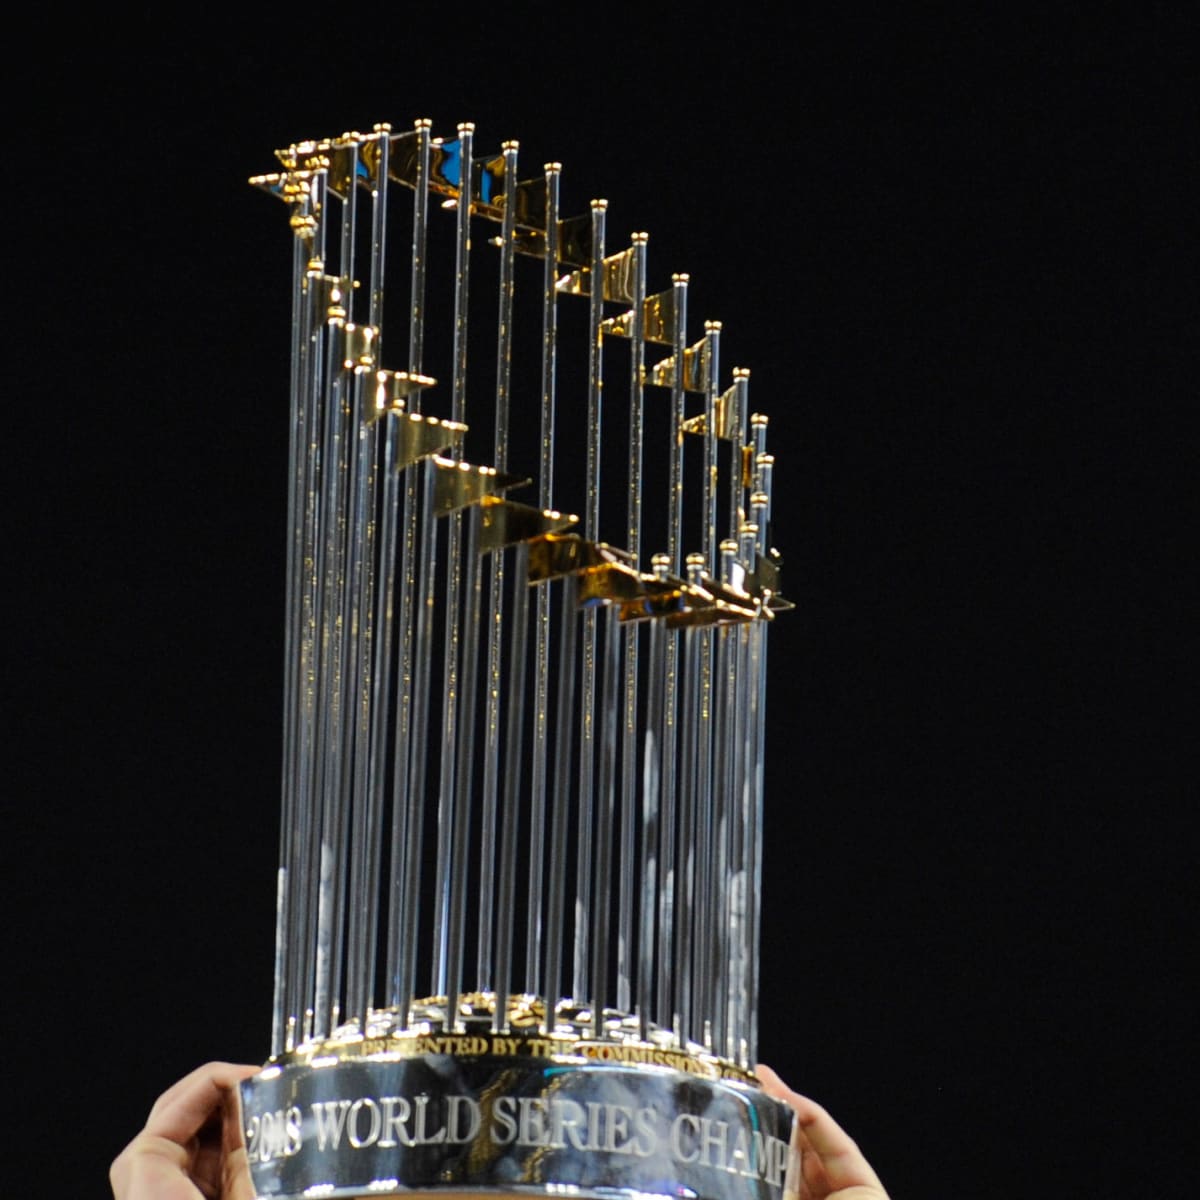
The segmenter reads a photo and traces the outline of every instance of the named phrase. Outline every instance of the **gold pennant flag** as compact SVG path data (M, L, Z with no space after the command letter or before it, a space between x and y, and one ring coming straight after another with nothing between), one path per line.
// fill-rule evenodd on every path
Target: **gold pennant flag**
M674 332L679 304L680 286L673 286L665 291L646 297L643 308L644 318L644 338L647 343L670 345L674 342Z
M736 440L740 434L737 419L737 385L735 384L715 398L714 406L715 426L715 437L726 440ZM684 432L703 435L707 433L708 420L706 412L684 420L682 427Z
M420 141L417 129L390 135L388 178L411 188L416 188L420 150Z
M404 412L398 409L388 409L387 418L394 421L397 434L396 469L404 468L422 459L438 454L447 449L456 450L460 448L467 429L464 424Z
M565 530L578 523L579 518L575 515L546 510L493 496L482 499L482 527L480 541L480 551L487 552Z
M635 248L631 246L625 250L603 259L602 283L604 300L614 302L633 303L636 265ZM590 296L592 287L590 267L582 267L557 280L556 287L559 293Z
M491 467L475 465L435 456L432 461L436 473L434 487L434 512L439 516L454 512L480 502L486 497L495 496L510 488L525 485L529 480L518 476L502 473Z
M683 351L682 386L686 392L705 393L708 385L710 354L710 342L707 336ZM647 382L652 385L667 388L674 387L676 382L676 359L672 354L651 367Z

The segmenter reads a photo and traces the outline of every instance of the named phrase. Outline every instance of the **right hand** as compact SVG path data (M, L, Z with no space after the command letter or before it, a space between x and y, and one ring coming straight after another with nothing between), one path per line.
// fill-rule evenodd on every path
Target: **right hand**
M766 1092L788 1104L795 1114L793 1145L801 1154L801 1167L798 1200L888 1200L883 1185L855 1143L821 1106L788 1088L771 1068L759 1064L756 1073Z

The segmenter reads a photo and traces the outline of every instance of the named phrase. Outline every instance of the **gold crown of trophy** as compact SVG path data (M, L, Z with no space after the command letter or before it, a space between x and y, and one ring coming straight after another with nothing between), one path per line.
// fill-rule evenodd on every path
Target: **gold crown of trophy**
M241 1092L253 1182L260 1197L365 1197L414 1191L779 1198L789 1169L790 1113L754 1082L767 628L779 609L777 557L768 546L773 461L766 451L766 417L749 415L747 370L720 385L718 322L688 344L686 275L647 295L647 235L609 254L604 200L581 216L560 217L560 165L522 181L516 141L479 156L469 123L442 140L421 120L407 133L384 127L278 151L283 170L251 181L288 203L294 253L283 805L272 1058ZM495 346L494 375L472 366L472 396L487 395L489 412L467 411L469 344ZM384 283L403 296L406 342L383 334ZM519 446L536 476L536 505L505 498L528 479L508 473ZM601 471L625 492L602 507ZM466 442L488 454L487 466L464 459ZM581 519L553 509L566 496L583 510ZM511 402L540 384L540 405Z

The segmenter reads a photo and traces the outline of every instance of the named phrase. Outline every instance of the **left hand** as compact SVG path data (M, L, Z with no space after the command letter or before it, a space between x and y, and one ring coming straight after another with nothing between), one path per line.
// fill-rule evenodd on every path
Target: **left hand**
M254 1200L236 1094L237 1084L259 1071L255 1066L216 1062L200 1067L165 1091L153 1106L145 1127L113 1162L109 1175L115 1200Z

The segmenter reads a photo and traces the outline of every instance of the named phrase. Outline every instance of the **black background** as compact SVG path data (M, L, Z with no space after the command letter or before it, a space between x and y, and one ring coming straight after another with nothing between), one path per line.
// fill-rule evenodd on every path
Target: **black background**
M17 1045L15 1195L104 1195L104 1170L166 1084L207 1058L260 1061L267 1052L278 794L290 246L282 207L244 186L288 142L429 115L438 134L469 118L483 147L518 136L525 167L560 158L570 210L607 195L611 229L651 231L651 283L691 271L694 316L724 319L723 362L753 367L753 406L769 412L781 479L775 536L796 610L772 632L762 1053L790 1082L825 1103L862 1143L895 1196L1104 1195L1126 1177L1152 1193L1175 1172L1163 1114L1184 1096L1194 779L1178 756L1190 709L1176 697L1183 566L1165 566L1184 465L1181 346L1196 338L1195 275L1186 267L1183 178L1195 164L1196 105L1185 75L1190 30L1146 14L1131 24L763 15L752 4L718 17L604 11L587 34L561 11L383 21L351 10L170 34L156 10L65 50L51 29L9 48L19 103L9 136L10 391L7 397L10 687L10 1034Z

